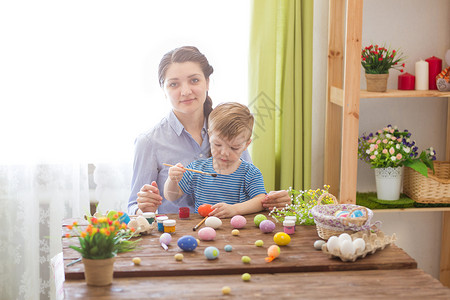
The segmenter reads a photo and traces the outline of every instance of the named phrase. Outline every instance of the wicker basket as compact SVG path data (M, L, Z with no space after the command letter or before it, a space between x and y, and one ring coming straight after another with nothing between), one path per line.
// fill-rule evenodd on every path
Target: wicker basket
M370 230L370 221L373 216L373 212L365 207L352 204L337 204L333 205L317 205L310 210L315 222L318 234L322 239L327 240L332 236L338 236L343 233L352 234L359 231ZM341 210L345 210L350 212L348 216L343 218L335 216L335 213ZM350 217L351 213L356 210L360 210L364 213L362 217Z
M450 203L450 162L436 161L434 163L435 174L430 170L428 170L428 177L426 177L414 170L408 167L405 168L404 172L403 193L417 202L422 203Z

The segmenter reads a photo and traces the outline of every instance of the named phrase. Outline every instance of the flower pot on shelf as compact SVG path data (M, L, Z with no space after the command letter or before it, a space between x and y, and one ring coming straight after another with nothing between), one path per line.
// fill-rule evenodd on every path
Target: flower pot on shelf
M82 258L82 260L84 267L85 280L88 285L97 286L104 286L112 284L113 278L113 269L115 260L115 256L107 259L90 259Z
M395 168L391 167L386 168L375 168L376 185L377 193L377 198L381 200L397 200L400 198L400 194L402 185L403 171L403 167L397 167Z
M387 82L389 75L390 74L367 74L366 72L365 77L366 77L367 91L372 92L385 92L387 89Z

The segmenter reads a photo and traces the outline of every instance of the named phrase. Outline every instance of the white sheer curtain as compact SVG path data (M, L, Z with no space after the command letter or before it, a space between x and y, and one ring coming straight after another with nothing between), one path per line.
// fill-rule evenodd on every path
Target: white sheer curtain
M0 270L0 299L47 299L55 297L49 260L61 251L61 219L81 216L89 212L90 201L98 202L98 209L103 212L111 209L126 210L131 180L134 138L140 133L150 128L171 109L158 85L157 70L160 58L169 50L182 45L195 45L207 56L215 70L210 83L210 94L215 104L226 101L247 102L247 67L249 19L249 1L236 0L220 1L201 0L131 1L99 0L62 1L58 0L28 1L0 1ZM92 175L88 169L88 163L96 167Z

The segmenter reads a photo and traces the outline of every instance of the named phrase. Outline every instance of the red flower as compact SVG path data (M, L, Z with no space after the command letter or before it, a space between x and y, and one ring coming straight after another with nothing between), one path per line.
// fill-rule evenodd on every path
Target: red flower
M382 61L383 59L383 57L381 57L377 60Z

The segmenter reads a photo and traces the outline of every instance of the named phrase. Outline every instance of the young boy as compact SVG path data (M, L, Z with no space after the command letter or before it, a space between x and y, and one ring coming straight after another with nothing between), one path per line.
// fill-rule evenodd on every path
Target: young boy
M164 195L167 200L173 201L185 194L192 194L195 201L196 212L200 205L207 203L212 204L213 212L209 215L224 218L257 212L263 209L261 201L266 195L262 174L254 165L240 159L241 155L250 145L254 119L248 108L244 105L234 102L219 104L210 114L208 123L209 127L208 131L212 157L206 159L193 161L186 168L197 170L218 175L214 176L187 171L180 162L169 169L169 175L164 187Z

